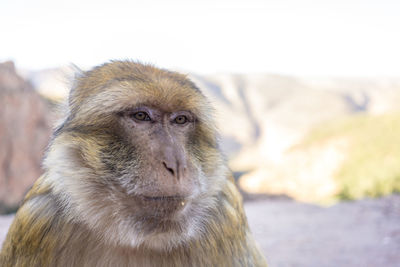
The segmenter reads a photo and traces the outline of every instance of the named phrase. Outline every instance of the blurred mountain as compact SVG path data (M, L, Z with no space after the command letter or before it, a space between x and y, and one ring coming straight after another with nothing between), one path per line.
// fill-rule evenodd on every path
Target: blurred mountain
M217 109L217 117L223 136L233 140L236 145L228 148L229 152L240 152L232 163L233 169L251 169L260 164L259 160L279 161L285 151L299 140L306 132L319 123L361 112L372 114L379 114L397 110L400 97L400 79L362 79L302 78L286 76L258 74L260 75L232 75L196 76L191 77L212 101ZM259 154L258 161L247 162L245 154ZM240 150L244 146L246 151Z
M235 173L241 187L248 192L257 193L282 194L304 201L320 201L340 194L342 185L337 181L336 174L348 160L350 141L339 134L337 138L328 138L326 142L318 142L311 145L298 146L317 128L325 128L327 122L341 120L361 114L368 116L393 113L399 111L400 91L400 78L360 78L300 77L264 74L219 74L202 76L193 74L189 76L212 102L216 110L215 116L221 133L221 145L228 157L230 166ZM58 101L64 99L67 95L75 69L67 67L33 72L24 72L24 76L43 97Z
M38 178L41 173L40 165L51 131L51 116L49 112L49 108L44 99L35 91L30 83L26 81L18 75L12 62L0 63L0 213L15 209L33 182Z
M315 143L307 146L296 146L313 133L315 128L325 128L327 122L342 120L363 114L371 117L399 112L400 79L378 78L374 79L360 78L331 78L295 77L276 75L226 75L194 76L192 78L214 102L222 135L223 147L229 156L231 168L236 172L245 173L240 179L239 183L244 190L254 193L285 194L299 200L317 202L331 200L343 194L344 186L348 187L342 179L338 179L337 174L348 162L356 161L363 169L365 162L355 160L349 152L349 147L357 149L364 145L353 145L354 136L339 135L335 138L327 138L326 142ZM353 127L368 130L360 131L364 139L371 138L373 126L379 130L379 119L369 120L371 125L362 128L355 118ZM349 198L375 194L374 186L378 183L370 181L370 186L354 184L365 188L360 191ZM375 153L384 153L376 146ZM398 144L398 140L388 140L387 143L392 142ZM390 193L391 185L385 185L390 188L384 192ZM396 183L400 182L400 174ZM352 174L347 173L348 178Z
M72 66L64 66L59 68L51 68L38 71L25 71L21 72L21 74L25 80L29 81L33 86L39 94L52 101L61 101L65 99L69 92L71 85L76 69Z

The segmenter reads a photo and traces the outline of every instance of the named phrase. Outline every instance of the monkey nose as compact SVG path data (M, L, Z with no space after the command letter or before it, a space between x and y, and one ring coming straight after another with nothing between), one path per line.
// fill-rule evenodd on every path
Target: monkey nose
M179 160L175 161L163 161L162 163L165 169L174 177L178 180L180 180L182 177L186 168Z
M165 167L174 177L176 173L176 169L172 166L171 166L164 161L163 164L164 168Z

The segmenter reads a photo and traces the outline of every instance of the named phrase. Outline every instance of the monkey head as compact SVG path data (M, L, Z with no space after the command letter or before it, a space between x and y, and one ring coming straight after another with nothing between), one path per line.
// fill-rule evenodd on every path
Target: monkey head
M217 204L217 198L227 177L227 169L218 147L218 141L210 104L197 87L183 75L130 61L115 61L95 68L77 77L69 98L67 115L55 131L44 165L45 169L50 175L48 180L59 200L58 205L68 212L68 218L73 218L71 223L83 223L101 239L111 244L156 249L172 248L200 237L205 223Z

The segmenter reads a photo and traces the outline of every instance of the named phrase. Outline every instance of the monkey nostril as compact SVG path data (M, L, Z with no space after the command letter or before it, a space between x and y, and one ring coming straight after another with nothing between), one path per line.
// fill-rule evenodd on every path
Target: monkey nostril
M164 167L173 175L175 175L175 173L173 169L168 167L166 163L164 161L163 163Z

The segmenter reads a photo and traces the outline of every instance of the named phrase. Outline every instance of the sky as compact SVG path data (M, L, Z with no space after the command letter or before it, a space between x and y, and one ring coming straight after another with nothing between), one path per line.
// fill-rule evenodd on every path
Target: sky
M14 60L18 68L33 70L63 66L72 63L82 68L89 68L112 59L131 59L154 64L159 67L175 69L201 74L228 72L239 73L268 73L298 75L365 76L400 76L400 0L338 0L334 1L316 0L228 0L205 0L199 1L183 0L111 1L71 0L67 1L47 0L26 1L16 0L3 0L0 4L0 61Z

